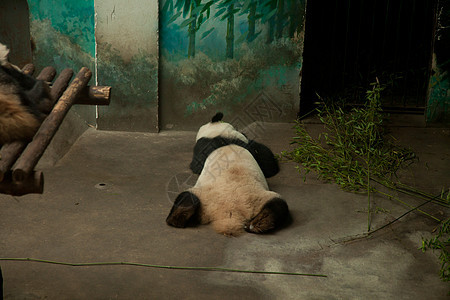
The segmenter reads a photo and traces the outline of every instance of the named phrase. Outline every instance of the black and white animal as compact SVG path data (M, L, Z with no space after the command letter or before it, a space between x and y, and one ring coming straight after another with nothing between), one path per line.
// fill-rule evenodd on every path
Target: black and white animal
M29 140L34 134L45 116L39 109L39 104L43 101L50 101L50 91L48 86L43 80L37 80L32 77L25 74L17 67L8 61L9 49L4 45L0 43L0 145L17 140Z
M280 227L290 219L288 206L278 193L269 190L265 177L272 176L279 172L278 162L268 147L247 139L243 134L234 129L232 125L221 121L223 114L219 113L213 116L212 121L202 126L198 131L191 168L195 172L201 172L195 185L178 195L166 220L168 225L181 228L193 225L211 223L216 232L229 236L239 236L244 230L254 233L264 233Z

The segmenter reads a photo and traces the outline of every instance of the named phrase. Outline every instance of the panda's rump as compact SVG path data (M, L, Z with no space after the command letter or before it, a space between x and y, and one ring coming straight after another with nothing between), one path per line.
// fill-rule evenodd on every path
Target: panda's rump
M0 145L16 140L26 140L31 138L34 134L39 126L39 121L22 105L18 96L11 94L4 94L0 92Z
M197 195L201 201L200 210L200 222L203 224L212 223L215 230L226 235L237 235L243 232L245 222L255 217L263 207L266 202L275 197L280 196L276 193L268 190L267 183L263 174L253 156L244 148L234 145L229 145L215 150L208 158L195 186L190 191Z

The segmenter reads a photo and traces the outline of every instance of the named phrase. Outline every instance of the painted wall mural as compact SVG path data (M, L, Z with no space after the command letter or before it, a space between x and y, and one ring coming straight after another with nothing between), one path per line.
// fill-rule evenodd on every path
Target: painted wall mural
M33 54L33 62L38 72L47 66L54 66L59 74L64 68L70 68L74 70L75 74L84 66L95 72L95 37L94 0L83 0L75 1L65 0L61 1L51 0L28 0L30 16L30 27L31 37L35 47ZM75 106L72 110L78 114L89 124L95 125L95 107L89 106ZM91 79L91 84L95 83L95 79Z
M245 114L244 126L253 121L292 121L298 112L299 96L299 78L303 41L303 32L304 0L160 0L160 25L160 108L162 129L172 128L195 129L217 111L222 111L230 117L239 114ZM264 120L250 116L248 111L257 110L266 116Z

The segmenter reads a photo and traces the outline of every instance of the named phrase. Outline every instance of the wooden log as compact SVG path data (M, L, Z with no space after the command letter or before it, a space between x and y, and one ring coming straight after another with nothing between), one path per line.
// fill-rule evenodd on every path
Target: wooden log
M16 141L5 145L4 144L0 151L0 182L2 182L4 178L4 175L8 172L27 145L27 143L23 141ZM52 81L56 74L55 68L51 67L45 67L40 73L37 77L37 79L47 81ZM34 72L34 64L27 64L23 69L24 74L30 74Z
M26 143L21 141L15 141L13 142L3 146L0 151L0 182L2 182L6 173L8 172L20 154L26 146Z
M83 66L68 88L56 104L52 111L43 122L34 137L32 142L30 142L17 161L12 171L13 182L24 182L34 168L52 139L68 111L83 88L85 88L93 73L87 68Z
M35 69L34 65L30 63L31 64L27 64L22 68L22 72L26 74L31 76L34 73Z
M89 86L82 90L80 94L77 98L75 102L75 104L89 105L109 105L110 103L111 91L111 87L109 86Z
M51 67L45 67L40 73L37 77L36 79L41 80L45 82L51 82L54 78L56 76L56 72L55 68ZM44 98L46 99L41 99L40 104L39 102L38 107L39 111L40 111L46 115L51 111L55 101L52 99L54 99L50 93L50 98L51 99ZM50 92L50 91L50 88L47 86L48 91Z
M21 196L27 194L33 193L42 194L44 189L44 177L42 172L36 171L31 174L27 177L25 181L21 182L14 182L11 177L11 173L9 171L6 175L4 180L0 184L0 193L7 194L15 196Z
M75 100L74 104L93 105L110 105L111 90L111 86L88 86L82 89L82 90ZM73 75L73 69L64 69L52 85L51 94L52 99L58 100L66 89Z
M56 75L56 71L54 67L48 66L49 67L45 67L36 78L36 79L45 81L49 82L53 80Z
M73 77L73 73L74 73L72 69L67 68L63 70L54 82L52 86L51 92L51 96L54 101L53 106L63 94L64 92L67 88L72 77Z

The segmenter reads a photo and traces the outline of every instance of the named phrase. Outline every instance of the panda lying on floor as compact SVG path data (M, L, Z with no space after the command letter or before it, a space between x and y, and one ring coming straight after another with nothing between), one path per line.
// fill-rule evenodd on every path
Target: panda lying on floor
M0 146L7 143L17 140L28 140L32 138L45 116L38 108L40 103L44 101L50 101L50 90L47 84L43 81L34 79L34 78L25 74L16 66L8 62L9 49L4 45L0 43Z
M289 208L280 195L269 190L265 177L274 176L279 170L278 163L270 149L263 145L249 140L241 133L235 130L231 124L220 122L224 114L218 113L213 117L211 122L202 126L197 135L191 167L194 173L201 173L195 186L179 194L166 220L168 225L182 228L190 225L211 223L214 229L219 233L229 236L237 236L245 230L254 233L264 233L280 227L290 219Z

